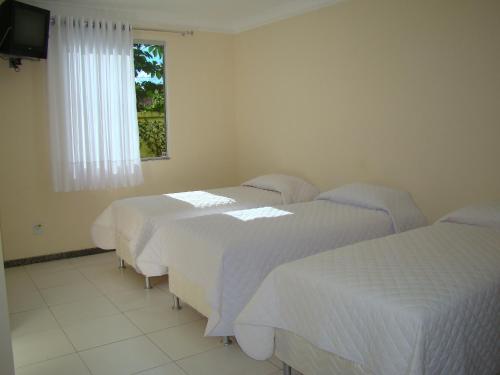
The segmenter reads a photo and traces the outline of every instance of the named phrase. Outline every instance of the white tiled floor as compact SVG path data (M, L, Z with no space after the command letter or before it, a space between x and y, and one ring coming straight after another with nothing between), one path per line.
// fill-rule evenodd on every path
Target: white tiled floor
M278 361L255 361L246 356L235 343L229 347L222 346L219 339L203 337L206 319L188 306L179 311L171 310L172 297L169 292L166 277L153 280L154 288L148 291L143 288L144 280L131 269L119 270L114 252L97 255L6 269L13 346L17 375L133 375L276 375L280 373Z

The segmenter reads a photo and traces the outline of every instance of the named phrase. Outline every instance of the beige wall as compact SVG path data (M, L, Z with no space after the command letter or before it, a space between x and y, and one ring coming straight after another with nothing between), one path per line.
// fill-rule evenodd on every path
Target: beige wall
M236 111L238 130L239 171L241 179L264 172L280 171L301 175L318 184L323 189L354 181L381 183L411 191L429 218L434 219L448 211L468 203L500 197L500 0L349 0L319 11L280 22L238 35L235 43Z
M236 184L235 139L233 94L233 36L213 33L196 33L194 37L183 37L162 33L137 33L137 38L149 40L167 40L167 68L169 88L169 144L171 160L143 162L145 184L137 188L108 191L61 193L52 193L49 154L45 62L24 62L20 72L16 73L7 67L7 61L0 60L0 216L4 242L4 255L7 260L63 251L93 247L90 236L90 225L96 217L112 200L122 197ZM32 224L43 223L46 233L38 237L32 234Z
M88 229L101 210L113 200L121 197L229 185L258 174L278 171L304 176L324 189L354 181L381 183L411 191L431 220L452 209L479 200L500 199L499 147L500 133L500 2L496 0L348 0L331 7L234 36L197 32L194 37L184 38L170 34L137 34L138 39L166 39L169 87L170 139L171 160L143 163L146 184L134 189L71 193L53 193L51 189L46 101L45 62L25 62L20 73L15 73L0 60L0 220L3 230L5 259L13 259L93 246ZM32 224L43 223L46 234L37 237L32 234Z

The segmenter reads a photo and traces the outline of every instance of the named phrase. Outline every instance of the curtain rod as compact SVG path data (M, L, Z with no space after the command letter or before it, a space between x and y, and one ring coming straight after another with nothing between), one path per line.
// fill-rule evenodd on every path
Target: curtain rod
M149 28L144 28L136 27L132 26L132 30L140 31L153 32L163 32L177 34L183 36L193 36L195 31L191 30L173 30L169 29ZM50 20L50 24L53 25L55 24L55 17L51 17ZM88 26L88 21L85 21L85 26L89 27Z
M195 31L191 30L178 30L164 29L148 28L132 27L132 29L137 31L156 32L162 32L178 34L182 36L193 36Z

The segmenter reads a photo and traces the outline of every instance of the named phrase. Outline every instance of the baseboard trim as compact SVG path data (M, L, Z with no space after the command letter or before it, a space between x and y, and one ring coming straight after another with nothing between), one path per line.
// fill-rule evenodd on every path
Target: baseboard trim
M65 252L56 253L33 257L16 259L4 261L4 267L9 268L51 261L92 255L103 253L112 252L116 250L106 250L98 248L90 248L88 249L84 249Z

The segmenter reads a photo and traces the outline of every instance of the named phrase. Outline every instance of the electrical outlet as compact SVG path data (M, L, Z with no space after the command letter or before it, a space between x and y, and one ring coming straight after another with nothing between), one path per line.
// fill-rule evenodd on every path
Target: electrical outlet
M43 234L44 232L44 228L42 224L36 224L32 226L33 234L38 236Z

